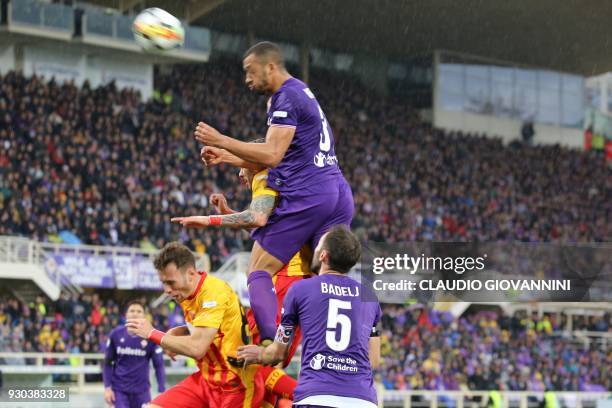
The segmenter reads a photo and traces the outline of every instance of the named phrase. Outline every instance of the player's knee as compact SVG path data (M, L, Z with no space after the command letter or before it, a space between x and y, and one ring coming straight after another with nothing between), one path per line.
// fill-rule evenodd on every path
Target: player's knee
M250 262L249 273L262 270L268 272L272 276L280 270L284 265L281 261L276 258L256 243L253 248Z
M253 263L249 269L249 275L257 271L264 271L271 275L272 276L274 276L274 272L273 272L268 268L264 266L264 264Z

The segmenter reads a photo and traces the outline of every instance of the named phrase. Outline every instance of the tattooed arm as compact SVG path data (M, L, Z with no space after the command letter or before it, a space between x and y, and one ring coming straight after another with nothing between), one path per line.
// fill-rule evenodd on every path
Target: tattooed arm
M264 194L254 198L247 210L231 214L217 216L213 216L216 222L211 223L211 216L202 216L180 217L172 218L171 221L179 223L187 228L204 228L213 225L218 225L222 227L243 228L255 228L263 226L266 224L276 205L276 196ZM220 225L218 222L220 218Z
M254 198L247 210L237 213L221 216L221 226L241 228L254 228L264 226L267 222L269 217L272 213L276 204L276 197L271 195L261 195Z

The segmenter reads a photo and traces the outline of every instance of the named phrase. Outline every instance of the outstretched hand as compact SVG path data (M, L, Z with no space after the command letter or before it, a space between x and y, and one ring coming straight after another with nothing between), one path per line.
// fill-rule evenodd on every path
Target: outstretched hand
M211 203L215 208L218 214L230 214L233 212L229 207L227 201L227 200L223 194L217 193L215 193L210 196L210 201Z
M226 150L211 146L203 146L200 152L201 159L206 166L210 167L222 163L227 162L227 157L228 152Z
M262 356L264 349L263 347L256 345L246 345L238 347L237 353L237 358L245 361L244 365L253 364L259 364L262 360Z
M147 319L143 318L136 318L132 319L127 319L127 320L125 325L127 329L129 334L138 336L144 339L147 339L153 329L154 329L152 325Z
M180 223L183 227L188 228L207 228L210 224L210 216L189 216L187 217L177 217L171 218L171 222L176 223Z
M220 147L225 137L217 130L211 126L203 122L199 122L195 130L194 135L196 140L206 146Z

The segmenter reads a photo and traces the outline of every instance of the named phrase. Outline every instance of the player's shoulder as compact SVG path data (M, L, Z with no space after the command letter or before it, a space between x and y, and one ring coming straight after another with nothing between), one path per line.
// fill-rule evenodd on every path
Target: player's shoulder
M290 78L283 84L273 96L272 101L272 107L279 104L290 103L296 104L305 98L307 98L309 89L307 85L301 81L295 78Z
M315 276L308 278L300 280L292 284L288 291L293 291L293 296L297 297L305 295L310 292L313 288L320 287L320 276L316 275Z
M202 291L201 289L197 297L203 298L207 298L211 296L219 297L220 294L226 296L234 293L234 292L230 285L225 281L211 274L208 274L202 286Z
M283 83L283 85L279 88L278 93L293 94L303 92L304 89L309 88L306 84L300 80L294 77L291 77Z
M269 174L269 170L266 168L256 173L253 178L252 183L252 189L254 193L257 188L265 187L267 183L267 179Z
M108 337L111 338L112 338L123 335L126 333L126 329L125 326L118 326L111 330Z
M267 179L269 173L269 169L268 168L264 168L264 169L257 172L254 176L254 180L263 180Z
M203 287L205 288L218 287L222 287L226 285L226 282L210 273L208 273L203 283Z

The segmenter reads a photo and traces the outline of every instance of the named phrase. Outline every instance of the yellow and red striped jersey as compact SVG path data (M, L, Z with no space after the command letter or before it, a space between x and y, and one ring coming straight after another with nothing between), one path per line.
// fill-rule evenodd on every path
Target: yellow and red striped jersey
M198 363L203 378L209 386L221 388L228 391L237 388L243 387L247 389L247 393L252 392L252 385L256 367L243 368L232 364L236 364L236 353L238 347L249 343L249 334L244 311L236 294L226 282L211 275L201 272L201 276L196 290L193 295L181 302L187 326L190 331L195 327L209 327L219 329L206 354Z

